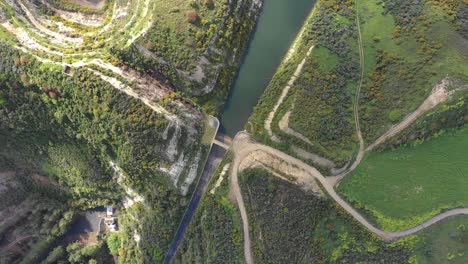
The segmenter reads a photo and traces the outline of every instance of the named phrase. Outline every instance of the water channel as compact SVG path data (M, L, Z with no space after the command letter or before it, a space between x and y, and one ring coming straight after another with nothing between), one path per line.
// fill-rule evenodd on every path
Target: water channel
M252 36L245 56L233 86L221 119L221 132L232 137L238 132L242 130L259 98L262 94L300 29L316 0L265 0L255 31ZM213 144L207 163L177 231L164 260L163 264L170 264L173 260L199 203L202 198L208 184L224 154L225 150Z
M259 18L256 29L251 39L239 71L231 89L231 93L224 109L221 119L221 133L225 134L232 137L238 132L243 129L257 102L274 74L276 70L302 26L306 18L312 9L316 0L265 0L262 12Z

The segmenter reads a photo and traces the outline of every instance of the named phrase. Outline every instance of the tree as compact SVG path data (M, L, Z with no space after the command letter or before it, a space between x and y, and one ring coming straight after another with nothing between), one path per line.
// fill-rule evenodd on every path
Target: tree
M388 114L390 115L388 115L391 122L395 123L401 120L402 116L402 114L401 110L397 109L393 110Z
M121 245L121 241L120 237L118 233L111 233L106 239L108 247L111 253L111 254L116 255Z
M211 9L214 8L214 0L206 0L205 3L206 6Z

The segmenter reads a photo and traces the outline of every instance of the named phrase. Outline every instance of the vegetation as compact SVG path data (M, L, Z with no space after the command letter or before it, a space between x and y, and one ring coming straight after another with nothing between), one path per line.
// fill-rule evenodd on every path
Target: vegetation
M282 91L293 75L301 61L306 58L306 62L302 71L291 90L287 100L281 105L273 120L272 127L273 132L281 137L282 143L279 147L292 154L290 147L295 145L335 161L339 165L344 165L350 158L356 146L356 139L354 131L354 123L352 115L352 97L359 71L359 59L357 47L355 44L357 31L354 23L355 15L351 1L318 1L303 29L302 37L297 40L297 48L288 60L284 60L255 109L250 121L253 125L252 131L258 140L271 142L264 128L264 121L276 103ZM289 127L302 134L314 144L310 144L296 137L284 133L278 126L279 122L288 111L292 111L289 121ZM310 57L305 56L311 45L315 46Z
M371 142L386 131L394 123L398 121L408 113L416 109L429 94L433 86L446 76L457 79L464 83L468 80L466 75L468 64L463 58L466 53L466 39L462 38L463 31L453 24L458 23L457 18L451 14L458 12L462 5L448 2L443 4L439 1L419 1L416 5L406 1L390 0L381 2L371 1L360 1L358 6L362 20L363 44L365 55L365 77L361 95L360 110L363 134L367 142Z
M155 170L158 165L166 165L169 161L162 151L167 143L161 138L168 121L142 103L123 94L85 70L77 70L73 77L64 76L59 69L46 67L27 55L21 55L4 45L2 51L2 66L5 70L2 75L1 93L4 102L0 108L0 139L5 147L0 150L2 163L11 167L37 171L59 181L72 195L74 205L86 208L109 203L118 203L122 192L112 179L113 174L108 161L115 160L126 173L126 184L138 190L151 205L151 210L141 210L141 222L147 247L142 247L142 254L152 263L154 248L159 246L163 253L170 242L180 217L186 204L186 199L169 182L168 177ZM8 65L18 65L14 73Z
M24 263L36 263L47 251L50 246L57 238L65 233L71 222L73 217L73 210L67 208L68 201L66 193L54 186L49 184L45 184L40 181L31 179L30 174L25 174L0 171L1 176L0 185L0 198L2 202L0 206L0 214L4 216L0 222L0 255L1 263L11 263L21 261Z
M466 263L468 260L468 246L467 248L468 239L467 216L459 216L447 220L429 229L424 231L419 236L418 234L419 239L415 246L415 258L418 263Z
M229 186L227 175L223 175L224 179L219 187L215 188L216 183L221 173L223 167L230 162L229 157L223 161L208 187L205 195L199 205L182 243L177 253L174 263L243 263L242 234L240 219L236 205L228 198ZM215 189L214 195L209 191Z
M107 245L111 254L115 255L118 253L118 249L121 247L121 241L120 237L118 233L111 233L106 239Z
M466 157L468 153L468 128L459 130L441 133L426 141L417 140L406 146L370 154L364 160L353 175L346 177L340 185L339 190L349 200L356 203L358 207L368 210L375 215L377 223L387 230L399 230L417 225L446 209L468 206L468 197L464 191L468 186Z
M65 247L63 246L59 246L53 249L47 258L42 262L43 264L56 263L86 263L93 264L102 263L107 264L114 263L113 259L110 256L104 243L102 241L94 245L83 245L79 242L72 243Z
M298 187L274 176L262 169L250 169L243 172L241 178L243 195L246 202L253 243L253 253L256 262L265 263L392 263L407 263L409 259L412 248L403 244L388 244L378 239L363 228L328 200L298 189Z

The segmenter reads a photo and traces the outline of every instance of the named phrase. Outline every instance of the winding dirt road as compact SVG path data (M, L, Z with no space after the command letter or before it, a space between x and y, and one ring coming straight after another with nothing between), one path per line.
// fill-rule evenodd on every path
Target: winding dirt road
M380 229L374 226L339 195L335 191L334 186L345 176L359 165L367 151L371 151L373 148L399 133L410 125L419 117L436 106L446 101L453 92L446 91L450 81L447 77L434 87L430 96L424 101L422 105L398 124L391 128L366 149L365 144L361 132L359 120L359 100L364 77L364 63L365 61L359 15L358 10L356 10L356 23L358 31L358 38L360 62L360 79L356 91L353 107L356 133L359 141L359 150L355 160L343 173L330 180L326 178L315 168L307 164L300 160L271 147L254 142L246 132L239 132L236 136L233 143L232 148L234 155L234 160L231 167L230 178L231 197L235 197L242 218L244 239L244 252L245 262L248 264L254 263L251 247L251 243L249 229L248 217L238 181L238 174L241 162L254 152L259 151L265 152L301 169L314 180L318 181L323 188L333 200L337 203L357 221L370 231L386 241L390 241L416 233L449 217L460 215L468 215L468 208L457 208L446 211L412 228L395 232L388 232ZM278 139L271 130L271 123L276 112L296 79L301 73L302 67L313 48L312 46L303 62L299 65L295 73L283 92L274 108L265 122L265 128L273 140Z
M244 132L239 132L235 138L231 149L234 154L234 160L231 167L230 176L230 181L231 195L235 198L239 208L243 225L244 243L244 252L245 262L248 264L254 263L251 248L251 242L249 228L248 217L238 180L239 167L242 161L255 151L263 151L269 154L277 157L292 165L296 166L309 174L313 178L319 182L332 199L336 202L356 220L371 232L377 235L386 241L390 241L416 233L442 220L452 216L468 214L468 208L459 208L450 210L440 214L425 222L413 228L396 232L386 232L374 226L341 197L336 192L332 184L316 169L300 160L286 154L276 149L258 143L253 141L248 133Z

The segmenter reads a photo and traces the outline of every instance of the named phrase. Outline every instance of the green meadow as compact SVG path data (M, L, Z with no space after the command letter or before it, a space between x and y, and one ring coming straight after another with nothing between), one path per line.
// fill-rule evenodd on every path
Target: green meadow
M338 188L339 192L343 194L347 200L356 204L358 208L366 210L375 216L377 223L386 230L399 230L417 225L446 209L468 206L468 127L456 132L448 132L425 142L417 142L402 148L369 154L353 174L344 179Z

